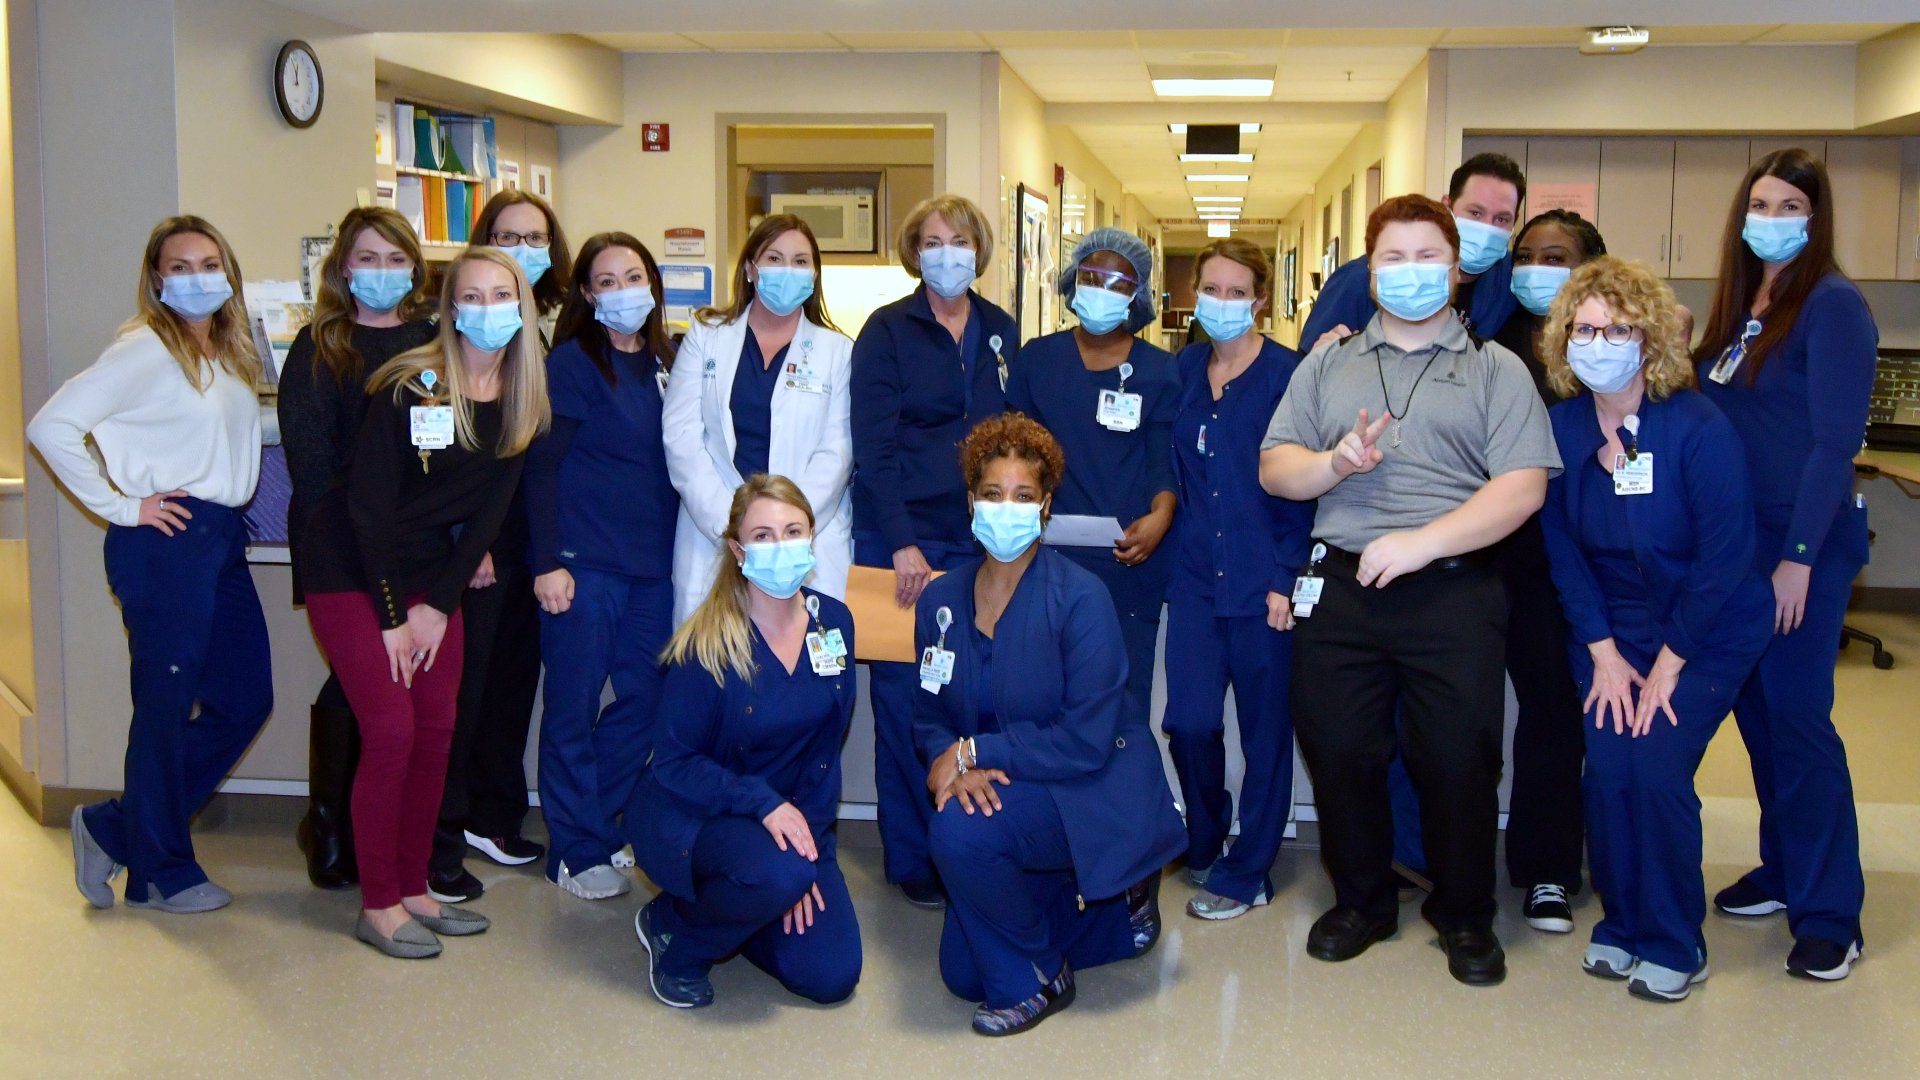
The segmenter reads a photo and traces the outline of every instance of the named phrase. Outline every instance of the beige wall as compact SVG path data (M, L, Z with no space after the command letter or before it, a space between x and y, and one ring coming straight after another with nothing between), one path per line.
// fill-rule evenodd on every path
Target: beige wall
M735 141L735 162L739 165L933 165L936 156L930 128L794 129L751 128L740 131Z
M1910 26L1877 39L1863 43L1858 47L1855 95L1855 122L1859 127L1920 134L1920 26Z
M438 90L468 102L470 107L510 112L556 123L619 125L625 119L620 52L571 34L469 34L383 33L370 36L383 79L405 83L424 95Z
M1427 186L1426 181L1429 84L1432 75L1431 60L1423 58L1388 100L1382 136L1383 154L1382 197L1386 198L1409 193L1425 193Z

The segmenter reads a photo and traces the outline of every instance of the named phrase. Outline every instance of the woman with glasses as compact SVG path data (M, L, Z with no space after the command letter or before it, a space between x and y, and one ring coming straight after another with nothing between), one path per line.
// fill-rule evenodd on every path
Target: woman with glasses
M1656 1001L1679 1001L1708 976L1700 810L1692 781L1708 744L1766 646L1772 604L1753 562L1753 512L1743 453L1727 417L1695 389L1681 321L1670 288L1644 265L1602 255L1574 272L1550 307L1542 350L1553 389L1567 400L1549 413L1565 472L1551 480L1540 517L1573 640L1570 657L1587 714L1584 796L1594 883L1606 916L1595 926L1583 966L1597 977L1626 980L1630 994Z
M1173 523L1177 504L1171 450L1172 424L1180 403L1172 355L1133 335L1153 321L1152 256L1145 242L1121 228L1098 228L1081 240L1057 284L1080 325L1026 343L1007 385L1008 406L1046 426L1076 467L1062 478L1053 513L1085 528L1060 548L1066 556L1095 574L1111 591L1126 644L1129 690L1144 707L1150 706L1156 642L1172 559L1157 554Z
M515 189L504 189L492 197L483 207L472 231L473 243L505 250L521 267L531 285L535 303L544 324L556 317L567 296L567 287L572 275L571 251L553 208L538 195Z
M1861 446L1877 365L1878 329L1860 291L1834 261L1835 205L1825 166L1805 150L1790 148L1767 155L1751 167L1729 212L1708 326L1693 355L1702 390L1725 412L1744 442L1757 522L1756 564L1775 594L1774 635L1734 709L1751 760L1761 811L1760 866L1718 894L1714 904L1726 914L1759 917L1786 909L1795 943L1785 967L1794 976L1824 980L1844 978L1863 946L1859 920L1864 890L1851 776L1832 716L1836 648L1853 581L1869 557L1865 503L1855 497L1852 459Z

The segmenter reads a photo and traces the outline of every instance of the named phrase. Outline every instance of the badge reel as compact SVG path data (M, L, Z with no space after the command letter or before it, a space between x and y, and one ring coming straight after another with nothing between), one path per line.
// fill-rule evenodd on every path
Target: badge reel
M1761 333L1764 325L1757 319L1750 319L1746 323L1739 339L1725 351L1709 372L1708 378L1718 384L1727 385L1743 360L1750 341Z
M1321 561L1327 553L1326 544L1316 542L1311 550L1309 566L1296 578L1291 598L1292 613L1295 618L1306 618L1311 616L1313 608L1321 599L1325 578L1316 572Z
M1613 476L1615 494L1621 496L1650 494L1653 490L1653 454L1639 452L1637 448L1637 437L1640 425L1638 415L1631 415L1624 418L1623 423L1629 434L1629 445L1625 453L1616 455Z
M819 598L811 595L806 598L805 606L814 623L814 629L806 635L805 642L809 658L816 675L831 676L843 673L847 665L846 650L842 633L838 628L827 630L822 627L819 620Z
M1003 395L1006 390L1009 372L1008 365L1002 351L1003 347L1003 338L997 334L989 337L988 343L995 356L998 368L999 385Z
M951 682L954 665L954 653L944 648L944 638L953 621L950 607L942 606L936 612L935 621L939 631L939 637L936 643L922 651L920 666L920 685L922 689L937 695L943 686Z
M439 377L431 369L420 373L420 381L426 392L422 404L409 407L410 442L416 449L425 475L429 470L430 451L451 446L455 439L454 409L449 405L442 405L434 394Z
M1134 370L1131 362L1123 362L1119 367L1119 390L1100 390L1095 418L1101 425L1114 432L1132 432L1140 427L1143 409L1143 398L1141 394L1125 392L1124 383Z

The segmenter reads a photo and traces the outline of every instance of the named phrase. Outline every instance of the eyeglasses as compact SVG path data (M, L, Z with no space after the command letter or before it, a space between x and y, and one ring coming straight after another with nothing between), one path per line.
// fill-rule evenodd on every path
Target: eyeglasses
M1104 289L1122 296L1132 297L1140 285L1133 277L1119 272L1102 270L1085 266L1078 268L1075 279L1076 285Z
M1591 344L1597 336L1603 337L1608 344L1623 345L1631 341L1634 335L1640 328L1631 324L1622 324L1614 323L1601 328L1586 324L1573 324L1568 332L1568 341L1573 344L1582 345Z
M552 238L550 234L543 232L534 232L522 233L507 231L495 231L491 233L492 246L505 248L518 246L523 243L532 248L545 248L550 245Z

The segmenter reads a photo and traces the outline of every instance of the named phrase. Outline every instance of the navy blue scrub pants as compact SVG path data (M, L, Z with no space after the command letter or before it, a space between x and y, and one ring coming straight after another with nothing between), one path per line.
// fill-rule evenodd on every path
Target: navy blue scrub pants
M869 700L875 724L875 781L877 792L877 822L882 842L885 879L891 883L934 884L935 870L927 850L927 836L934 809L926 784L930 763L922 761L913 740L913 697L918 685L917 663L869 661ZM863 532L855 536L857 565L892 569L892 555L877 534ZM936 545L921 545L922 554L935 571L950 571L972 557L971 552L947 551Z
M1760 838L1761 866L1748 875L1768 896L1786 903L1793 935L1821 938L1845 946L1862 939L1859 918L1865 896L1854 798L1844 745L1833 724L1834 674L1841 629L1852 583L1863 564L1828 543L1813 565L1802 626L1785 635L1775 634L1734 705L1735 718L1749 754L1761 813ZM1761 552L1781 551L1784 538L1761 530L1756 537ZM1775 565L1766 565L1761 572L1769 582Z
M1585 774L1581 785L1593 886L1605 913L1592 932L1592 943L1615 947L1641 959L1675 971L1693 971L1707 954L1702 928L1706 912L1700 808L1693 780L1707 747L1732 705L1756 655L1742 656L1695 657L1683 670L1671 699L1679 724L1656 712L1651 730L1640 737L1614 732L1611 713L1603 730L1595 728L1591 711L1585 716ZM1623 654L1638 671L1650 670L1652 658L1622 647ZM1593 682L1590 667L1578 683L1583 701Z
M790 848L782 851L762 824L743 815L711 818L703 824L691 852L695 900L670 897L660 910L662 927L672 939L656 962L660 971L678 978L704 978L715 964L738 952L796 994L823 1004L841 1001L852 995L861 973L863 959L856 914L836 858L826 854L813 863ZM783 931L782 919L817 884L824 904L804 934Z
M550 835L546 875L557 881L561 861L574 873L608 862L625 845L617 821L653 748L653 726L663 677L660 655L672 634L673 587L669 578L639 578L571 566L576 590L570 608L557 616L541 611L540 645L546 667L539 746L539 783L542 810ZM616 699L601 709L602 691L610 677Z
M1264 616L1215 617L1210 599L1174 595L1169 602L1167 649L1168 697L1162 725L1179 779L1186 812L1189 866L1199 869L1211 868L1207 890L1249 904L1264 887L1267 874L1281 846L1292 800L1293 736L1289 697L1292 674L1292 634L1272 630ZM1245 770L1240 791L1240 837L1221 855L1234 814L1226 789L1224 705L1227 686L1233 686Z
M242 511L190 498L171 499L194 516L170 538L152 526L109 526L103 547L109 586L120 605L130 647L132 712L121 797L85 808L86 827L110 858L127 866L126 896L146 901L150 884L167 897L209 880L195 858L188 824L249 747L272 711L271 663L266 624L244 553L247 537Z
M1080 904L1067 837L1059 810L1047 788L1033 781L1018 781L996 789L1004 807L991 815L966 813L956 798L935 816L930 835L932 855L948 888L949 902L940 948L940 967L945 985L959 998L1007 1009L1034 995L1069 962L1076 971L1134 957L1134 943L1125 895Z
M1172 545L1163 544L1140 566L1128 566L1115 559L1111 548L1060 547L1056 549L1090 571L1107 586L1118 616L1128 661L1128 690L1140 703L1142 711L1150 714L1156 647L1170 577Z

